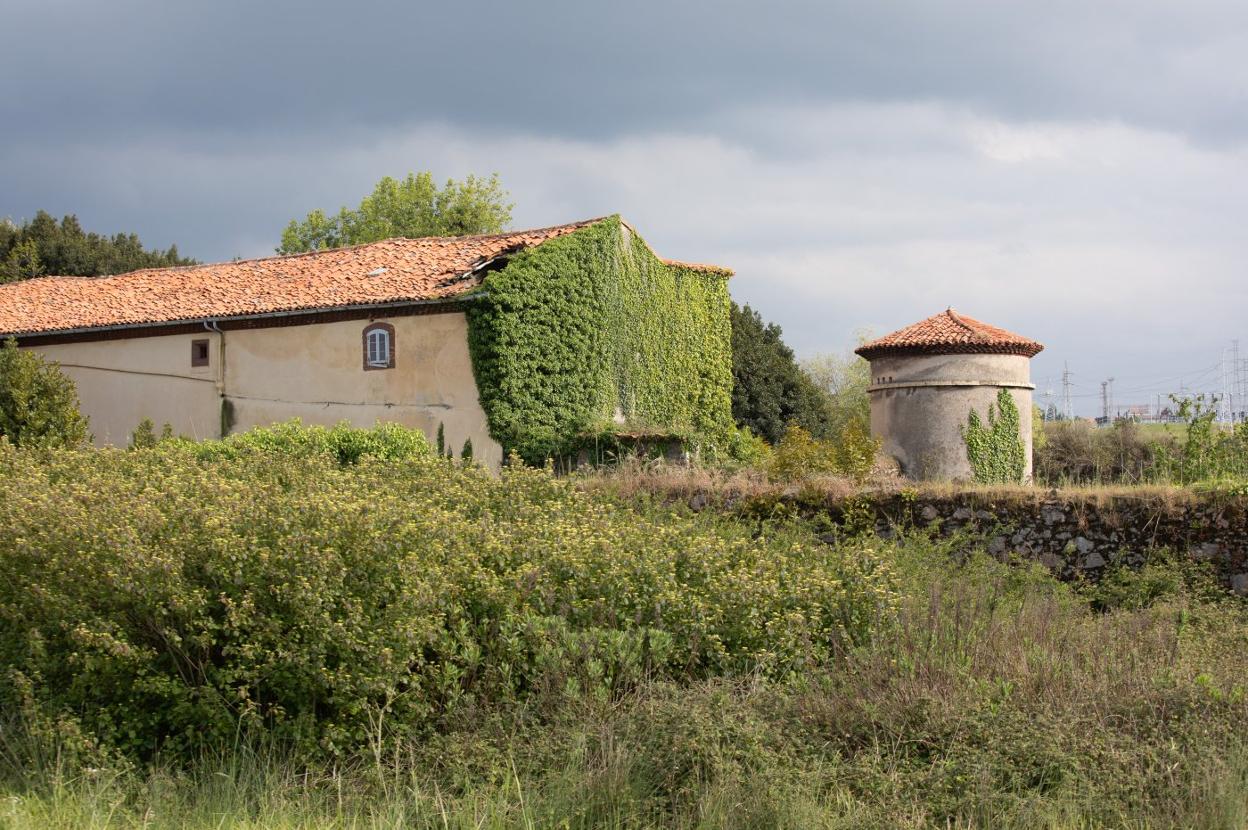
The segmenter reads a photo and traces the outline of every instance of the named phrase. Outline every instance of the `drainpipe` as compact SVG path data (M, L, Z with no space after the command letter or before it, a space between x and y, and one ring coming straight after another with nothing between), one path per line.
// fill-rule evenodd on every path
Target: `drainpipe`
M232 418L229 414L230 404L226 396L226 348L224 331L220 327L215 319L203 322L205 330L216 333L219 341L219 365L217 373L216 385L220 401L220 437L225 438L229 431Z

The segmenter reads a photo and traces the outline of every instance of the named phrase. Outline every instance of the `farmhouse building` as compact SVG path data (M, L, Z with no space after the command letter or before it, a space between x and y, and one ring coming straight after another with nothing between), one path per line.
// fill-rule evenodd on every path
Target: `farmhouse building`
M97 445L123 445L143 418L195 439L215 438L294 417L310 424L395 422L443 436L456 452L470 439L476 459L497 466L507 447L537 460L603 431L644 428L715 441L730 431L731 356L727 269L660 259L619 216L541 229L459 238L394 239L313 253L86 278L51 276L0 286L0 339L9 337L57 362L75 383Z

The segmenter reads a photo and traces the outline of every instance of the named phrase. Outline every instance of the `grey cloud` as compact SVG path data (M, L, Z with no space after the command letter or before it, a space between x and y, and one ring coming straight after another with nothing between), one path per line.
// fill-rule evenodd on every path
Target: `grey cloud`
M1248 7L1231 3L941 2L860 3L807 0L598 3L552 0L538 4L480 0L452 3L219 0L210 4L155 0L19 2L0 33L0 111L11 137L68 132L140 134L157 127L286 134L293 129L326 131L438 121L590 137L695 126L733 106L816 105L821 102L938 100L1013 119L1110 118L1192 134L1208 141L1241 141L1245 131L1243 50L1248 29Z
M428 168L443 177L498 170L517 203L516 226L537 226L620 211L664 254L736 267L733 294L779 322L802 354L845 348L864 325L881 334L950 305L1048 343L1034 367L1041 383L1069 359L1085 394L1094 395L1100 378L1115 375L1125 391L1212 364L1229 338L1244 335L1247 175L1248 6L1215 3L801 3L485 3L178 2L10 0L0 31L0 216L75 212L91 230L136 230L150 246L177 243L186 254L209 260L268 254L289 218L356 200L381 176Z

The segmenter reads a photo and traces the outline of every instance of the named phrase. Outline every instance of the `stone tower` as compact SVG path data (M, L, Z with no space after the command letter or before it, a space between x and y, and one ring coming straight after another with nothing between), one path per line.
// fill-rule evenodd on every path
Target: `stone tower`
M1032 480L1032 385L1030 381L1030 359L1044 348L1040 343L958 314L951 309L864 345L855 351L871 363L870 412L872 434L883 441L882 451L895 458L906 476L922 480L970 480L973 476L962 432L973 409L986 424L989 405L995 403L999 390L1009 390L1019 411L1021 432L1025 453L1025 481Z

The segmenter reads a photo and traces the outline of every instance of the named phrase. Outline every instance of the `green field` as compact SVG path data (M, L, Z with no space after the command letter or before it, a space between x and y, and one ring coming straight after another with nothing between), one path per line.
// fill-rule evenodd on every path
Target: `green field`
M994 562L969 537L940 542L913 528L890 540L861 535L827 546L813 524L780 511L763 520L712 508L695 514L598 481L592 491L537 470L507 471L501 479L411 450L389 461L269 446L206 452L174 444L141 451L25 452L0 447L0 828L762 827L825 828L1227 828L1248 823L1248 694L1248 609L1197 566L1154 553L1144 570L1113 572L1098 585L1065 585L1036 568Z

